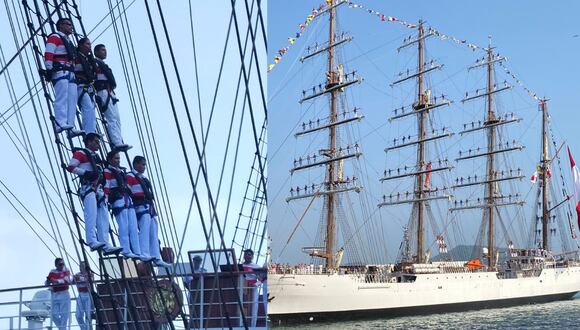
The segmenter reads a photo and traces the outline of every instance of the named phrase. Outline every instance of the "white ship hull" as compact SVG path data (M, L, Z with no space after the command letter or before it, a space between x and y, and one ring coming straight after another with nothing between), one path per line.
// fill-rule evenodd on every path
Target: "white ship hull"
M270 291L269 316L274 325L280 322L305 322L369 316L393 316L498 307L569 299L580 291L580 266L564 268L547 268L537 277L499 279L496 272L481 272L418 274L414 282L398 283L365 283L365 275L279 274L269 274Z

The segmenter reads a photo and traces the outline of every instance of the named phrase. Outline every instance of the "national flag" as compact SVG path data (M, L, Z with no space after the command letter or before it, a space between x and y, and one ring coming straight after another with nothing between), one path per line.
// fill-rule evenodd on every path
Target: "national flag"
M575 192L577 217L579 226L580 228L580 172L571 154L569 147L568 146L568 151L570 163L573 175Z
M535 171L530 178L531 183L536 183L537 181L538 175L538 171Z

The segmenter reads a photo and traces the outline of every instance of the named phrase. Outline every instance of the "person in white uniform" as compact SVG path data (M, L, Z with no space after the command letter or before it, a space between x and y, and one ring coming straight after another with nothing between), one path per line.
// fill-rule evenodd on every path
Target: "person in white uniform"
M117 86L115 78L111 69L104 61L107 57L107 50L104 44L99 44L94 47L94 54L96 58L96 80L94 84L96 91L97 89L96 100L97 104L106 121L106 126L112 148L118 151L125 151L133 147L123 142L121 131L121 123L120 116L117 104L119 100L114 91Z

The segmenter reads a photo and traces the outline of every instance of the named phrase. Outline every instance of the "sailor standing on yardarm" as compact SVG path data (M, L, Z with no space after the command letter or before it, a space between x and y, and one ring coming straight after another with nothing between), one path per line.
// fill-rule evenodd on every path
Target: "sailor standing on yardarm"
M75 61L74 71L78 87L78 104L81 111L83 130L87 133L96 133L96 122L95 103L94 99L95 95L93 84L96 78L96 63L91 51L91 42L89 38L84 37L78 41L77 54Z
M85 148L79 148L75 150L67 168L68 171L78 175L80 179L80 185L79 194L83 202L83 206L86 235L85 240L87 245L93 250L103 249L107 254L120 252L121 248L115 248L111 246L109 238L109 215L102 183L102 161L96 152L100 149L100 138L98 134L94 133L89 133L84 137Z
M104 61L107 57L107 48L102 44L97 44L94 49L94 53L97 65L96 72L96 80L94 85L97 92L96 100L100 110L104 115L106 122L106 126L112 148L119 151L126 151L132 147L123 142L121 131L121 124L119 112L117 105L119 100L115 95L114 90L117 85L112 70Z
M69 130L74 128L77 99L77 86L74 71L73 73L76 51L68 36L72 34L73 30L73 26L71 20L66 18L61 18L56 22L57 31L48 36L45 49L44 58L46 71L45 72L45 78L51 81L54 87L55 97L53 106L54 110L56 132L59 133L65 130Z

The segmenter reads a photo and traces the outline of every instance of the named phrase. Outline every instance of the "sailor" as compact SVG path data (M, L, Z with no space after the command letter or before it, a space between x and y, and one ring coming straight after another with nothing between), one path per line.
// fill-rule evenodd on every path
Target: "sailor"
M79 267L80 271L74 275L73 282L76 286L78 291L77 303L75 316L80 329L83 330L88 330L92 329L92 307L91 294L89 288L90 283L93 279L93 276L85 262L81 260Z
M102 176L102 161L96 152L100 149L100 136L95 133L88 133L84 138L85 148L79 148L75 150L67 168L68 171L78 175L80 179L80 183L79 194L83 202L83 206L86 235L85 240L87 245L93 250L103 249L107 255L120 252L122 249L111 246L108 235L109 233L109 220L107 206L103 189L101 182Z
M121 131L121 125L119 111L117 106L118 100L114 92L117 85L111 69L104 61L107 57L107 52L106 47L102 44L97 44L94 49L94 54L96 58L96 80L94 86L97 91L96 102L105 118L107 123L106 127L112 147L119 151L125 151L133 147L123 143Z
M131 192L128 187L126 181L126 175L124 168L120 167L120 153L114 150L107 153L107 166L104 171L104 176L105 180L104 191L113 214L117 220L118 226L119 241L122 248L122 255L128 258L135 258L141 255L141 251L139 239L137 219L135 213L132 200L130 196Z
M203 260L202 256L196 255L192 258L193 268L193 274L196 274L207 273L207 270L203 267L201 266L203 261ZM192 288L191 285L193 278L192 276L185 276L183 280L186 285L188 288Z
M56 22L57 32L49 35L46 42L44 57L45 67L45 78L51 81L54 87L55 98L54 103L55 127L57 132L74 129L77 99L77 88L74 71L73 73L76 50L68 37L73 31L72 21L67 18L61 18ZM76 130L75 133L81 133Z
M199 307L196 311L195 306L199 306L202 294L201 296L202 289L200 279L204 275L200 275L207 272L207 270L201 266L203 261L202 257L196 254L192 259L193 266L193 270L192 274L199 274L195 276L186 275L183 279L184 284L188 292L188 303L192 311L189 315L197 315L197 317L192 317L190 321L190 327L194 329L200 328L199 317Z
M171 265L165 262L161 259L160 248L158 236L158 224L157 215L153 190L151 182L144 174L147 164L146 159L142 156L135 156L132 162L134 170L127 174L126 181L131 191L133 198L133 202L139 229L139 238L142 255L144 257L153 257L155 265L161 267L168 267Z
M247 249L244 251L243 258L244 258L243 269L246 274L244 274L246 284L245 287L245 295L244 300L250 302L250 309L248 314L251 315L251 326L252 328L256 327L257 318L258 310L258 298L259 294L258 289L258 277L255 271L256 269L260 269L261 267L253 262L254 253L252 249Z
M54 263L56 268L51 270L47 276L45 284L48 285L51 292L51 307L52 321L59 330L64 330L68 328L68 320L71 308L70 303L69 285L71 284L70 271L65 266L64 260L61 258L56 258Z
M83 130L87 133L96 133L96 123L95 104L94 100L95 92L93 85L95 79L96 63L91 51L91 42L89 38L84 37L78 41L77 56L75 61L74 72L78 86L77 90L78 96L78 104L81 111Z

